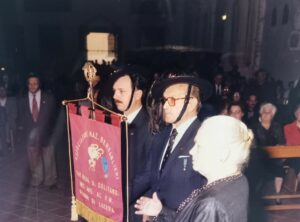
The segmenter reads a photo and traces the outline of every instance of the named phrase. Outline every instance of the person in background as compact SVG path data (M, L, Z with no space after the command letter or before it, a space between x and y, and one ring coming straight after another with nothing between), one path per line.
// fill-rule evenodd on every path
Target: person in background
M293 89L294 85L294 82L293 81L289 81L288 83L288 87L284 90L283 97L283 103L284 105L288 105L289 101L289 97L290 93Z
M228 109L228 115L237 119L241 121L242 121L244 114L242 104L239 102L231 102L233 103L229 104Z
M244 120L246 124L249 128L249 126L251 127L254 123L258 121L259 116L258 111L258 104L257 97L256 95L252 93L252 94L250 93L247 98L245 112Z
M179 208L175 211L167 207L159 198L155 192L151 198L145 197L139 198L136 203L137 214L144 214L157 217L153 221L166 222L181 222L185 221L202 222L247 222L248 200L248 196L249 192L247 180L242 172L244 167L248 160L251 145L253 138L253 133L240 121L228 116L221 115L208 118L203 123L197 133L195 140L195 144L190 152L192 156L193 169L206 177L208 181L206 186L197 188L180 204ZM174 193L175 197L178 194Z
M55 114L55 101L53 96L43 91L40 87L40 79L36 74L30 73L27 79L27 85L28 91L18 102L18 119L17 123L19 124L18 128L22 130L24 137L24 145L26 146L30 168L31 175L30 186L37 187L43 184L51 189L56 188L57 177L55 157L53 144L51 144L51 139Z
M216 106L222 100L224 92L224 89L223 74L221 70L218 70L214 73L214 77L212 81L213 88L212 91L212 95L209 101L213 106Z
M288 105L290 112L289 116L292 118L288 121L292 121L293 117L293 113L299 103L300 99L300 78L298 78L293 82L293 86L290 91L288 101Z
M235 102L240 102L242 97L240 92L238 91L234 91L234 93L232 95L232 101Z
M257 81L255 87L255 91L257 94L258 100L263 103L270 103L275 104L276 102L276 85L274 81L272 79L270 75L270 73L263 69L259 69L256 73Z
M294 114L295 116L295 120L291 123L285 125L284 128L284 132L286 140L286 144L289 145L300 145L300 103L296 108Z
M14 134L15 136L16 124L17 111L16 104L17 106L15 97L8 97L6 88L2 85L0 85L0 156L14 151L15 143Z
M223 74L222 76L221 72L217 72L214 77L214 85L213 96L216 97L221 97L223 92Z
M217 116L218 114L223 115L228 115L228 108L230 104L230 101L228 99L224 99L220 101L216 108L216 112Z
M300 145L300 103L296 108L294 115L295 115L295 120L291 123L285 125L284 128L284 132L286 140L286 145L292 146L296 145ZM300 179L300 159L298 158L291 158L287 160L289 166L296 170L297 174L297 183L299 183Z
M277 110L276 106L270 103L265 103L261 105L259 112L260 116L259 118L259 122L254 125L253 129L255 137L256 146L259 148L262 148L266 146L285 145L285 139L283 130L280 124L274 121L273 120ZM278 194L280 193L283 181L284 171L281 160L275 160L274 164L266 166L269 170L272 175L275 176L274 184L276 193ZM276 200L277 203L280 204L280 200Z

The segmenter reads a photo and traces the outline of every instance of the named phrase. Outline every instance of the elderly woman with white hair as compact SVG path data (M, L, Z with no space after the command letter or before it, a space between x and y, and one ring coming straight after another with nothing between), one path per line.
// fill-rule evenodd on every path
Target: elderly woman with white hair
M275 121L274 122L274 117L278 109L271 103L265 103L261 105L259 112L260 117L259 118L259 122L253 127L253 131L255 136L255 143L258 148L262 148L266 146L285 145L285 139L283 129L281 125ZM284 171L281 160L277 160L273 161L269 161L264 164L267 169L272 176L275 176L274 184L276 193L279 194L283 183ZM277 204L281 204L279 199L275 201Z
M255 137L257 146L268 146L281 145L285 144L285 140L283 130L281 125L275 121L274 122L274 117L277 111L277 110L276 106L271 103L265 103L260 106L259 115L259 122L254 128Z
M135 206L137 209L136 214L141 214L150 216L154 216L153 220L164 222L170 221L217 222L247 222L248 196L249 192L247 179L242 173L243 168L247 163L250 151L250 147L253 137L252 131L247 128L245 124L238 120L228 116L221 115L209 118L204 121L195 138L195 144L190 153L192 155L193 169L206 177L208 181L207 185L201 188L194 190L187 199L182 202L176 212L164 207L155 192L151 198L145 197L138 199Z

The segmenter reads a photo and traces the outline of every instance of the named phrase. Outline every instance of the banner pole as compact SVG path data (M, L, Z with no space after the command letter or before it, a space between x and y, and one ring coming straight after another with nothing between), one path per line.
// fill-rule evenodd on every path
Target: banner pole
M129 158L128 146L129 148L128 139L128 126L127 119L124 115L123 117L123 121L125 122L125 129L126 145L126 194L126 222L129 222L129 160L128 162Z
M78 215L76 205L76 198L74 192L73 176L72 165L71 145L70 136L70 131L69 114L69 110L67 104L66 106L67 124L68 142L69 160L70 175L71 183L71 192L72 196L71 205L71 221L78 221Z

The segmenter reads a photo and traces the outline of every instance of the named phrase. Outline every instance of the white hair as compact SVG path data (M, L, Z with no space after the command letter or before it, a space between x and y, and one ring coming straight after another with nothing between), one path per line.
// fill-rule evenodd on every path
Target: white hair
M263 113L264 109L269 108L270 108L272 112L272 116L274 116L276 114L277 110L276 106L271 103L265 103L260 106L260 110L259 111L260 115Z
M212 146L212 147L228 149L229 150L229 154L225 162L226 164L234 166L239 170L242 170L243 168L248 162L250 152L250 148L254 137L252 131L241 121L229 116L220 115L212 117L205 120L202 125L207 134L213 134L211 142L213 144L217 144L217 146Z

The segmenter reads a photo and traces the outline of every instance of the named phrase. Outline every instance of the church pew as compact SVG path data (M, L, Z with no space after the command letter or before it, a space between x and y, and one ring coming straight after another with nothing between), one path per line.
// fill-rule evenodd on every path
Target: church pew
M269 146L264 148L264 149L268 154L270 158L285 158L283 159L290 158L300 158L300 146ZM283 210L299 210L300 208L300 204L284 204L280 205L267 205L266 210L274 211ZM276 195L272 195L264 196L265 201L266 200L285 199L300 199L300 194L294 194Z

